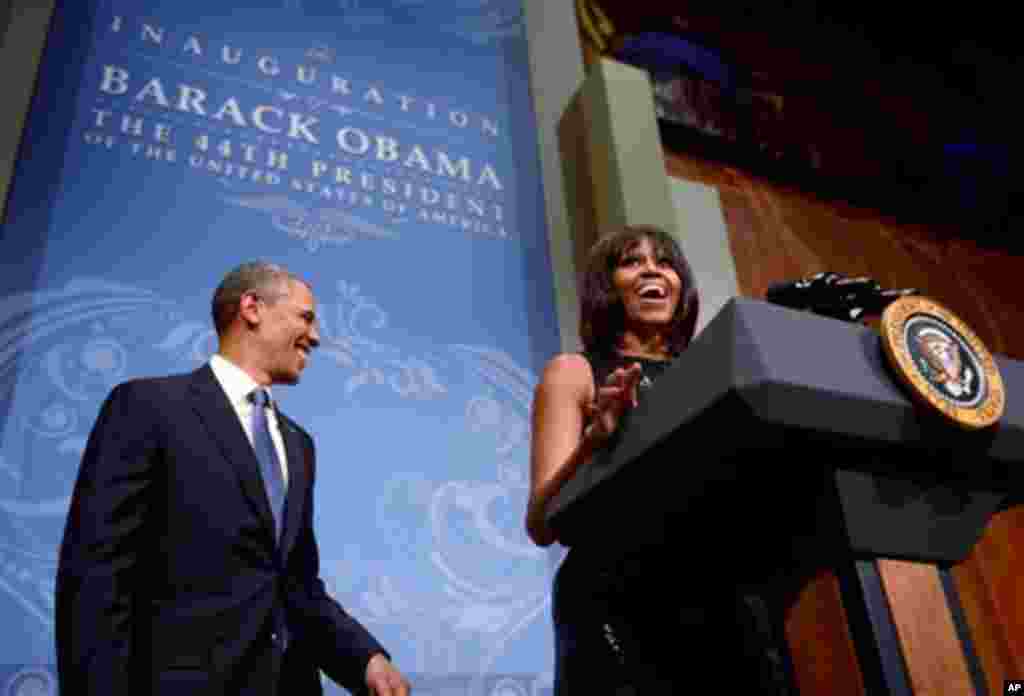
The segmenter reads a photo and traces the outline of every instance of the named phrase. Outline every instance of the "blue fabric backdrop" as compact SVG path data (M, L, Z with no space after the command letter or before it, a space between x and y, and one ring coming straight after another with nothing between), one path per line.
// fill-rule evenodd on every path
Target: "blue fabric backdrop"
M318 297L324 342L298 386L275 390L283 408L317 438L320 466L317 519L325 578L341 602L379 636L422 693L535 694L550 689L549 558L530 545L521 527L527 484L529 402L538 371L558 346L521 3L517 0L284 0L199 2L176 0L69 0L58 5L14 178L0 250L0 688L45 682L53 661L52 615L55 554L80 454L100 403L114 384L135 376L187 371L204 362L216 345L208 317L209 297L224 271L247 259L279 261L310 280Z

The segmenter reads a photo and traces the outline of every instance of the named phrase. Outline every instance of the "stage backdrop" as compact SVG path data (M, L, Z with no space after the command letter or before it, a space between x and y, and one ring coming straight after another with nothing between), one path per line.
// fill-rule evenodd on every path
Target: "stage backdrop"
M115 384L128 378L191 370L203 363L216 345L209 318L210 295L223 273L242 261L260 258L282 263L311 281L318 298L323 342L298 386L274 389L284 411L306 426L318 443L317 523L326 581L340 601L381 639L421 694L536 694L550 690L552 654L548 602L552 558L529 543L521 524L527 492L529 400L539 371L558 344L520 0L165 0L68 0L57 7L12 187L0 248L0 664L3 693L53 684L53 582L56 552L80 455L102 400Z

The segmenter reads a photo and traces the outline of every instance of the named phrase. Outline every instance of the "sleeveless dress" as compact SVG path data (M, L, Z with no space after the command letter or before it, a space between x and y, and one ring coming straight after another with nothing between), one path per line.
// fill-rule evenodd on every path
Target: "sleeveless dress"
M771 685L774 680L759 648L751 649L742 603L735 590L720 578L679 574L677 567L694 561L684 556L672 557L670 549L610 553L600 538L574 543L555 576L552 598L555 639L555 696L569 696L703 693L703 682L719 683L724 693L783 694L789 691ZM617 368L638 362L643 370L639 399L643 400L645 391L667 368L670 362L584 353L594 371L595 387Z

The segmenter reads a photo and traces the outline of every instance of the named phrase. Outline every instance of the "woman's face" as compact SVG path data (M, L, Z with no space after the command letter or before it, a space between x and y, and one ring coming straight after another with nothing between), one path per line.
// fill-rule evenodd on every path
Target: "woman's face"
M623 303L627 324L635 323L667 325L671 323L680 299L682 282L667 257L658 255L650 239L645 237L639 240L624 251L613 273L612 281Z

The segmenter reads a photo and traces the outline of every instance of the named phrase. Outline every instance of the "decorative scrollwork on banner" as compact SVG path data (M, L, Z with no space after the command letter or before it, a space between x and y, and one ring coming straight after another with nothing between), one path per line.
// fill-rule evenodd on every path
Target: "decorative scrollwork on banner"
M310 253L315 253L326 245L345 245L357 239L393 239L397 237L395 232L375 224L359 216L337 208L319 208L307 207L281 194L235 194L222 196L222 200L232 205L259 210L270 215L273 227L302 242ZM391 223L398 224L405 220L399 216L392 216Z

